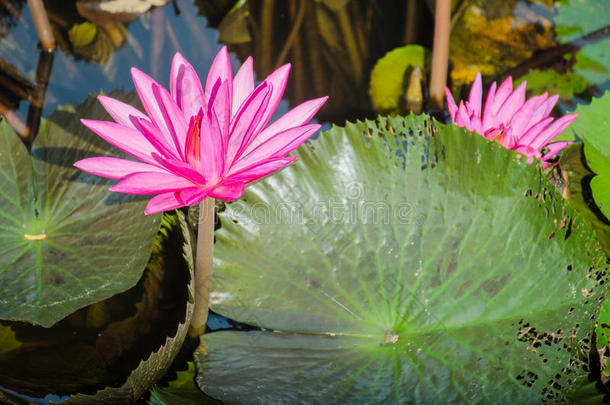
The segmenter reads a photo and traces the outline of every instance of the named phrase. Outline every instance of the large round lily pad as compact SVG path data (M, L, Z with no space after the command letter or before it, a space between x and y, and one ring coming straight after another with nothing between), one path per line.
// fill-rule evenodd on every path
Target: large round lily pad
M300 161L283 172L249 188L245 196L220 215L222 227L217 231L211 308L219 314L266 329L261 332L226 331L203 335L208 349L197 356L199 386L207 393L225 403L485 403L538 403L542 400L561 400L574 379L584 374L581 360L604 293L605 258L591 230L565 203L538 169L481 136L422 117L408 116L335 127L299 151Z
M58 111L48 119L43 119L30 156L19 138L4 121L0 125L0 275L0 319L28 321L48 327L79 308L104 299L130 288L139 280L150 254L150 250L159 225L159 216L145 217L144 211L147 201L140 196L112 193L107 189L117 181L90 175L72 166L74 162L85 157L97 155L120 156L124 155L79 123L81 117L104 119L108 117L97 101L91 97L75 110ZM127 101L134 101L135 97L130 97Z

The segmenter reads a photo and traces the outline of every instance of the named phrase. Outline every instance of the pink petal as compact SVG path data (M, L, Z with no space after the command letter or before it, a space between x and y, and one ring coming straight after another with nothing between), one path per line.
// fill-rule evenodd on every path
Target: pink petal
M270 74L264 81L265 82L271 85L271 93L268 104L265 110L265 112L260 122L254 131L254 134L258 134L267 124L272 117L283 95L287 82L290 69L290 64L287 64L280 67Z
M272 91L271 87L268 83L263 82L251 93L247 99L242 105L238 113L236 114L232 124L227 149L227 164L231 165L235 159L239 158L240 152L242 152L255 134L254 132L264 115Z
M188 188L175 192L170 192L157 195L150 200L145 210L145 214L148 215L179 208L183 206L193 205L202 200L208 195L208 190L200 187L191 187L193 188Z
M147 172L139 172L127 176L109 190L112 191L133 194L153 194L177 191L184 188L197 187L190 180L169 173Z
M320 97L322 98L313 99L302 103L285 114L275 121L261 132L260 134L250 141L250 145L247 148L245 153L251 151L252 149L273 136L288 129L303 125L310 121L326 101L329 97Z
M206 184L206 180L202 174L193 169L189 164L181 161L173 160L164 158L157 154L153 154L153 157L158 161L160 165L166 168L166 172L169 172L180 177L187 179L195 184L202 185Z
M490 108L490 112L492 116L496 116L507 98L512 94L512 76L508 76L500 86L494 96L493 100L489 106ZM488 107L486 104L486 111Z
M225 138L225 144L228 140L231 121L231 98L230 91L231 83L224 81L213 89L208 102L208 113L210 115L213 110L218 120L221 132Z
M523 105L525 101L526 85L525 80L506 100L502 105L499 110L496 117L497 121L506 124L510 121L513 116Z
M245 183L237 181L239 182L224 182L212 189L209 194L212 197L220 199L226 201L233 201L237 199L242 196L245 188Z
M553 117L549 117L539 122L530 128L517 140L520 145L530 145L536 138L544 129L548 125L553 121Z
M220 124L213 110L210 114L204 116L201 123L200 140L200 153L201 159L200 164L202 173L209 183L215 184L224 173L227 165L223 136L220 130Z
M458 113L457 111L455 122L458 126L462 127L466 127L467 129L471 131L472 130L470 120L465 106L463 101L460 101L460 104L458 108Z
M166 157L178 160L182 159L172 143L168 144L160 129L148 120L138 119L137 122L139 131L157 151L157 152Z
M494 115L491 111L492 109L491 107L495 98L496 86L496 82L493 82L488 92L484 108L483 117L483 130L486 131L492 127L493 127L493 123Z
M282 157L291 152L298 147L316 132L321 127L317 123L289 129L278 134L261 144L249 153L241 158L230 170L230 174L236 173L255 164L269 159Z
M109 143L122 150L130 155L147 163L156 164L151 154L156 150L142 133L135 129L112 122L81 119L81 122L87 127Z
M183 115L178 108L167 91L151 78L149 76L135 68L131 68L131 72L135 86L144 107L149 117L159 128L162 135L165 140L163 142L167 148L180 156L179 147L179 143L177 139L176 130L182 128L186 128L186 122ZM173 120L181 120L173 124ZM162 93L166 93L163 97Z
M110 157L93 157L80 160L74 163L74 166L84 171L100 176L110 178L119 179L136 172L164 172L163 169L145 163L129 160Z
M447 102L448 111L451 119L455 122L456 115L458 108L452 95L449 88L445 86L445 90Z
M223 46L216 56L213 62L207 77L205 88L205 100L207 103L221 84L226 82L228 85L227 93L228 99L228 103L225 107L228 111L232 105L232 93L233 85L232 70L230 60L228 53L227 47Z
M473 112L475 117L480 118L481 116L482 91L482 81L480 71L476 75L475 79L470 91L468 103Z
M254 90L255 86L254 80L253 61L252 57L248 57L238 71L233 80L233 89L232 112L234 116L235 114L246 99Z
M295 155L287 158L272 158L249 167L238 172L232 175L227 179L230 181L241 181L247 184L262 178L292 163L298 159Z
M183 110L185 122L188 122L192 116L196 115L201 109L205 110L204 101L204 94L200 80L191 64L179 53L176 53L173 58L170 75L170 90L172 98L176 103L179 109Z
M546 146L550 142L572 123L579 115L573 114L568 114L558 119L546 128L542 133L537 136L531 144L532 148L540 149Z
M545 161L555 156L561 151L570 145L574 143L574 142L567 141L564 141L560 142L556 142L548 145L545 147L549 150L544 154L543 159Z
M135 118L148 119L146 115L137 109L130 105L122 102L113 98L102 95L98 95L98 99L104 108L116 122L126 127L135 128L134 122Z

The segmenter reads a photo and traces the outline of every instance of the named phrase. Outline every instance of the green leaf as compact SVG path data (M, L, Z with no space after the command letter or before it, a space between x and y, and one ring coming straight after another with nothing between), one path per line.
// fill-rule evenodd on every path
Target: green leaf
M0 321L0 391L4 388L36 398L52 394L71 397L65 404L118 403L133 403L163 375L180 349L188 329L192 313L193 234L183 214L177 210L175 215L164 215L146 268L137 284L129 290L76 311L50 328L45 328L25 322Z
M600 98L593 99L590 105L579 105L575 112L579 115L578 119L573 122L571 131L584 141L584 149L587 164L596 175L589 183L595 203L605 217L610 219L610 118L608 114L610 111L610 92L607 92Z
M576 73L572 72L559 73L552 69L541 71L537 69L533 69L526 74L515 81L515 86L526 80L528 89L534 94L539 94L546 92L553 94L559 94L560 98L569 100L576 94L584 92L588 86L588 82Z
M607 0L571 0L560 5L555 18L556 30L558 36L562 42L572 41L608 25L608 14L601 10L608 10ZM610 37L603 38L582 43L583 48L577 53L574 71L591 83L596 84L602 90L610 90L610 81L607 76L610 69L610 53L606 50L610 49Z
M30 155L18 137L5 122L0 123L0 150L3 156L0 162L0 247L3 253L0 259L0 319L24 320L48 327L72 312L89 304L102 300L133 286L140 277L150 254L150 249L159 226L160 216L144 216L144 209L148 198L109 192L108 188L117 181L84 173L72 165L76 160L96 155L125 156L115 148L84 127L79 121L80 117L94 118L107 118L106 114L95 98L91 97L73 112L59 111L41 123L41 128Z
M592 179L590 184L594 200L599 208L606 218L610 218L610 173L606 173L605 175L597 175Z
M261 332L224 331L204 335L207 352L197 356L198 384L206 393L225 402L289 403L293 402L382 403L536 403L564 399L571 380L584 375L582 357L601 302L605 296L605 257L590 228L579 218L537 169L496 144L454 126L442 125L423 116L386 118L334 128L299 150L299 163L249 188L242 198L219 215L222 227L216 233L214 272L211 294L213 310L227 317L266 329Z
M380 111L397 111L401 103L406 90L405 74L408 68L417 66L424 70L424 66L426 53L425 48L418 45L407 45L393 50L389 52L377 62L371 73L369 92L373 103L376 109Z
M601 244L607 256L610 257L610 223L601 212L593 199L590 183L595 174L590 171L585 161L582 142L567 147L562 153L560 160L560 166L563 173L567 175L568 181L569 200L571 205L590 225L594 229Z
M213 399L204 394L195 384L195 367L193 362L188 362L188 369L184 371L179 371L175 380L170 382L168 387L154 387L151 391L149 405L182 405L221 404L220 402Z
M593 99L589 105L579 105L574 113L580 115L571 125L571 130L580 138L585 142L587 148L594 148L599 154L599 156L591 156L592 161L588 156L588 162L593 170L601 171L607 164L601 158L606 161L610 161L610 117L608 113L610 110L610 91L607 91L602 97Z

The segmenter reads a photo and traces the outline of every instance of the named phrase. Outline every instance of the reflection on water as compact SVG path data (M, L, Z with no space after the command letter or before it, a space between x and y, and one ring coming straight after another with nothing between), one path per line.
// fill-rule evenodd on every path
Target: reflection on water
M372 2L368 1L319 2L308 0L286 2L262 0L246 2L238 12L228 13L235 1L212 2L179 0L161 7L153 8L132 21L95 25L79 15L75 1L50 0L45 3L58 45L44 105L43 116L48 116L58 105L82 101L88 93L109 92L115 89L134 90L128 68L135 66L148 73L164 85L168 84L171 57L178 50L198 69L200 76L205 76L214 56L221 47L218 38L224 39L232 53L235 68L249 55L255 56L257 77L263 77L283 63L292 63L292 72L286 94L292 106L304 100L329 94L331 98L319 116L322 121L340 122L344 120L374 116L368 94L368 77L373 64L387 51L403 43L405 1ZM18 12L10 13L4 8L5 15L0 33L4 34L0 46L0 58L14 66L16 71L34 83L38 56L37 48L38 40L30 11L21 1L10 3ZM426 7L419 7L422 18L418 37L429 45L432 19ZM20 102L18 114L24 121L28 103Z

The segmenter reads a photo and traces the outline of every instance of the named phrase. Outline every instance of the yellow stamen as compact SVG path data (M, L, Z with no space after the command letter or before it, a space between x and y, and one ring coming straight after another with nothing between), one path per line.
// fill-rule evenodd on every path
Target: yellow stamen
M33 241L40 241L46 239L47 235L43 233L44 234L24 234L25 239Z

